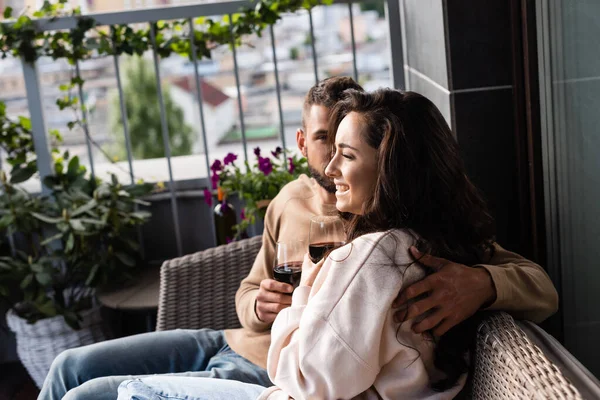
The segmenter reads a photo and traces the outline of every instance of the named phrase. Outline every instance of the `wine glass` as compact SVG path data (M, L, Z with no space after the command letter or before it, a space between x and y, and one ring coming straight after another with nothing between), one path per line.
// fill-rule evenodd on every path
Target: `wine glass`
M336 216L315 216L311 218L309 234L309 256L314 263L318 262L333 250L345 244L345 234L342 220Z
M293 241L281 242L277 242L273 271L275 280L289 284L296 288L300 282L303 260L304 256L306 253L306 242L302 240L291 240Z

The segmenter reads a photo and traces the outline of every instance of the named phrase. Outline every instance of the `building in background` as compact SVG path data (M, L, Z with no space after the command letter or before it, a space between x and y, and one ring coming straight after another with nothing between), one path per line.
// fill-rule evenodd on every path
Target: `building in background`
M236 113L237 113L235 101L217 87L202 79L201 86L204 120L206 130L207 142L209 149L214 151L229 131L236 126L237 122ZM202 137L202 130L200 124L199 100L196 94L196 87L194 76L189 76L179 77L171 81L170 89L172 98L184 110L185 120L186 124L193 127L197 139L193 150L193 154L204 153Z
M3 18L3 15L6 8L10 7L17 12L18 12L24 9L27 0L0 0L0 20L4 19Z

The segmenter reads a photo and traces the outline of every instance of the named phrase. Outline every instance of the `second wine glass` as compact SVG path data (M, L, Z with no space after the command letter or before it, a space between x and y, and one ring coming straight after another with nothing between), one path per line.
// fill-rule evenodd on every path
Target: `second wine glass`
M342 220L336 216L315 216L311 218L309 234L309 256L314 263L318 262L333 250L345 244L345 235Z

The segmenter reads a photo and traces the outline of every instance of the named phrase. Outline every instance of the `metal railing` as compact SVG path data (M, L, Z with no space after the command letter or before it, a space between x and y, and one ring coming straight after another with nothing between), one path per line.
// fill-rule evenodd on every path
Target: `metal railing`
M232 1L228 2L161 7L138 10L89 14L84 17L93 18L98 26L107 26L121 24L150 23L151 28L152 50L159 102L162 130L162 135L169 174L169 188L178 255L183 255L181 233L179 225L179 213L171 160L171 152L166 114L161 84L159 57L156 51L156 41L153 21L185 19L193 30L193 19L201 16L230 15L237 12L243 7L253 5L248 1ZM36 63L32 64L22 61L25 85L39 172L41 180L52 172L52 159L49 149L39 76ZM399 0L385 0L385 9L390 43L391 79L393 86L397 88L405 88ZM114 63L130 178L133 184L135 180L132 148L120 71L119 56L114 55ZM194 44L191 38L191 54L195 78L195 94L199 104L199 116L207 175L210 174L209 161L209 151L202 98L202 86ZM284 115L282 107L281 90L274 30L272 25L269 29L272 50L277 99L281 147L286 148L284 129ZM238 62L236 48L232 35L232 50L244 159L248 160L246 129L244 118ZM35 20L36 28L42 31L68 30L76 27L78 17L70 16L50 19ZM356 56L356 44L354 32L354 18L351 0L336 0L335 3L348 4L352 51L352 69L354 79L358 81L358 70ZM319 81L318 62L313 21L313 12L308 10L309 32L315 82ZM91 175L95 174L90 133L88 123L84 123L83 128L85 135ZM81 77L79 62L75 64L75 75ZM84 95L79 87L79 96L83 104ZM42 183L42 193L47 193L48 189ZM211 219L211 228L214 234L214 223ZM88 121L85 113L83 121ZM83 106L83 113L87 112Z

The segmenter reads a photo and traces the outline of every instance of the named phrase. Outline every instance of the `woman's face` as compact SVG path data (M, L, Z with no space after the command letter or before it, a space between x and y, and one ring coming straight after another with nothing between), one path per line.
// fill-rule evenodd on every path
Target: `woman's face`
M358 113L350 112L341 122L336 133L335 144L335 154L325 171L326 175L333 178L336 188L336 208L340 211L359 215L363 215L363 205L372 197L377 178L377 150L371 147L363 140L365 133L366 126Z

